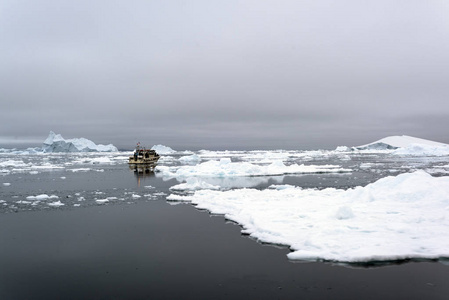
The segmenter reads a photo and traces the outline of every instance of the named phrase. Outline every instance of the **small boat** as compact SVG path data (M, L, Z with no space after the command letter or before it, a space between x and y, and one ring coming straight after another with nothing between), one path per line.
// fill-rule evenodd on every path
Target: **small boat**
M147 149L140 147L140 143L138 143L136 148L134 151L133 155L129 157L129 161L128 164L133 165L155 165L160 157L160 155L154 150Z

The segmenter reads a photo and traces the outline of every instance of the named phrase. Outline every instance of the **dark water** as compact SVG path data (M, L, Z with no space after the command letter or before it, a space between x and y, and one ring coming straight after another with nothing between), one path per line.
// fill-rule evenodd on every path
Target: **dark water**
M286 257L287 250L260 244L239 234L240 227L226 223L222 217L211 217L208 213L198 211L188 205L171 206L162 200L128 205L116 205L89 207L72 210L28 212L2 215L0 219L0 299L245 299L446 299L449 292L449 268L439 263L411 263L371 269L353 269L322 263L291 263Z
M30 174L26 172L13 172L0 178L11 185L1 187L0 199L4 201L0 221L0 299L302 299L446 299L449 294L449 267L437 262L411 262L372 268L340 266L327 263L293 263L286 258L289 250L261 244L240 234L240 226L226 222L222 216L212 216L187 204L172 205L165 200L171 186L178 182L174 179L165 179L151 172L143 173L132 170L123 162L110 165L67 166L61 169ZM380 163L375 169L367 169L360 165L369 162L369 157L353 158L341 163L355 170L350 174L283 176L230 184L243 185L252 184L259 189L274 183L284 183L317 188L331 186L342 188L367 184L389 173L401 172L417 166L441 164L437 161L427 162L409 160L389 162L375 157L371 163ZM56 208L48 206L49 199L33 206L29 203L17 203L28 196L43 194L55 195L66 205ZM109 203L100 205L94 200L112 197ZM62 165L68 158L56 157L54 164ZM69 171L76 167L90 167L89 171Z

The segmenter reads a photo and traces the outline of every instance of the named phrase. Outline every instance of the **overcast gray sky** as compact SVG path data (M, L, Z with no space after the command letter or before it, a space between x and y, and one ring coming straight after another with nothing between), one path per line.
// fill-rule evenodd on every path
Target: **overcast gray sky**
M374 1L354 0L266 1L262 0L190 1L154 0L128 1L65 0L0 0L0 147L34 144L40 145L52 129L66 138L85 137L97 143L111 143L122 148L132 148L137 140L147 145L162 144L178 149L291 149L334 148L339 145L360 145L391 135L408 135L449 143L449 2L444 0L378 0Z

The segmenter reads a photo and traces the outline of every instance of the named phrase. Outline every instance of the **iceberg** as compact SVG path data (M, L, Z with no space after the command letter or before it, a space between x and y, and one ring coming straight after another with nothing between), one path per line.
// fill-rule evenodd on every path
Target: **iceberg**
M437 146L421 144L412 144L404 148L400 148L392 152L393 155L414 156L445 156L449 155L449 145Z
M435 147L449 146L448 144L441 143L424 139L403 135L401 136L390 136L368 144L355 147L356 149L361 150L395 150L395 149L408 147L413 144L418 144Z
M151 150L155 150L158 154L172 154L176 152L176 151L171 148L167 146L161 145L154 145L151 149Z
M118 150L115 146L111 144L107 145L97 145L93 142L85 138L64 139L60 134L56 134L52 131L50 131L49 135L44 142L42 147L42 151L46 153L59 152L117 152Z

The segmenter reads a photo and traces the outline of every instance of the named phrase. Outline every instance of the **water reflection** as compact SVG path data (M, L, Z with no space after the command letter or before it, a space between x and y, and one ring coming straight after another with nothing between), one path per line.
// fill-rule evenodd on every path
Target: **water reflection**
M155 176L154 171L156 164L132 164L134 165L129 165L129 169L133 171L137 179L137 184L140 188L141 180L144 179L150 178Z

